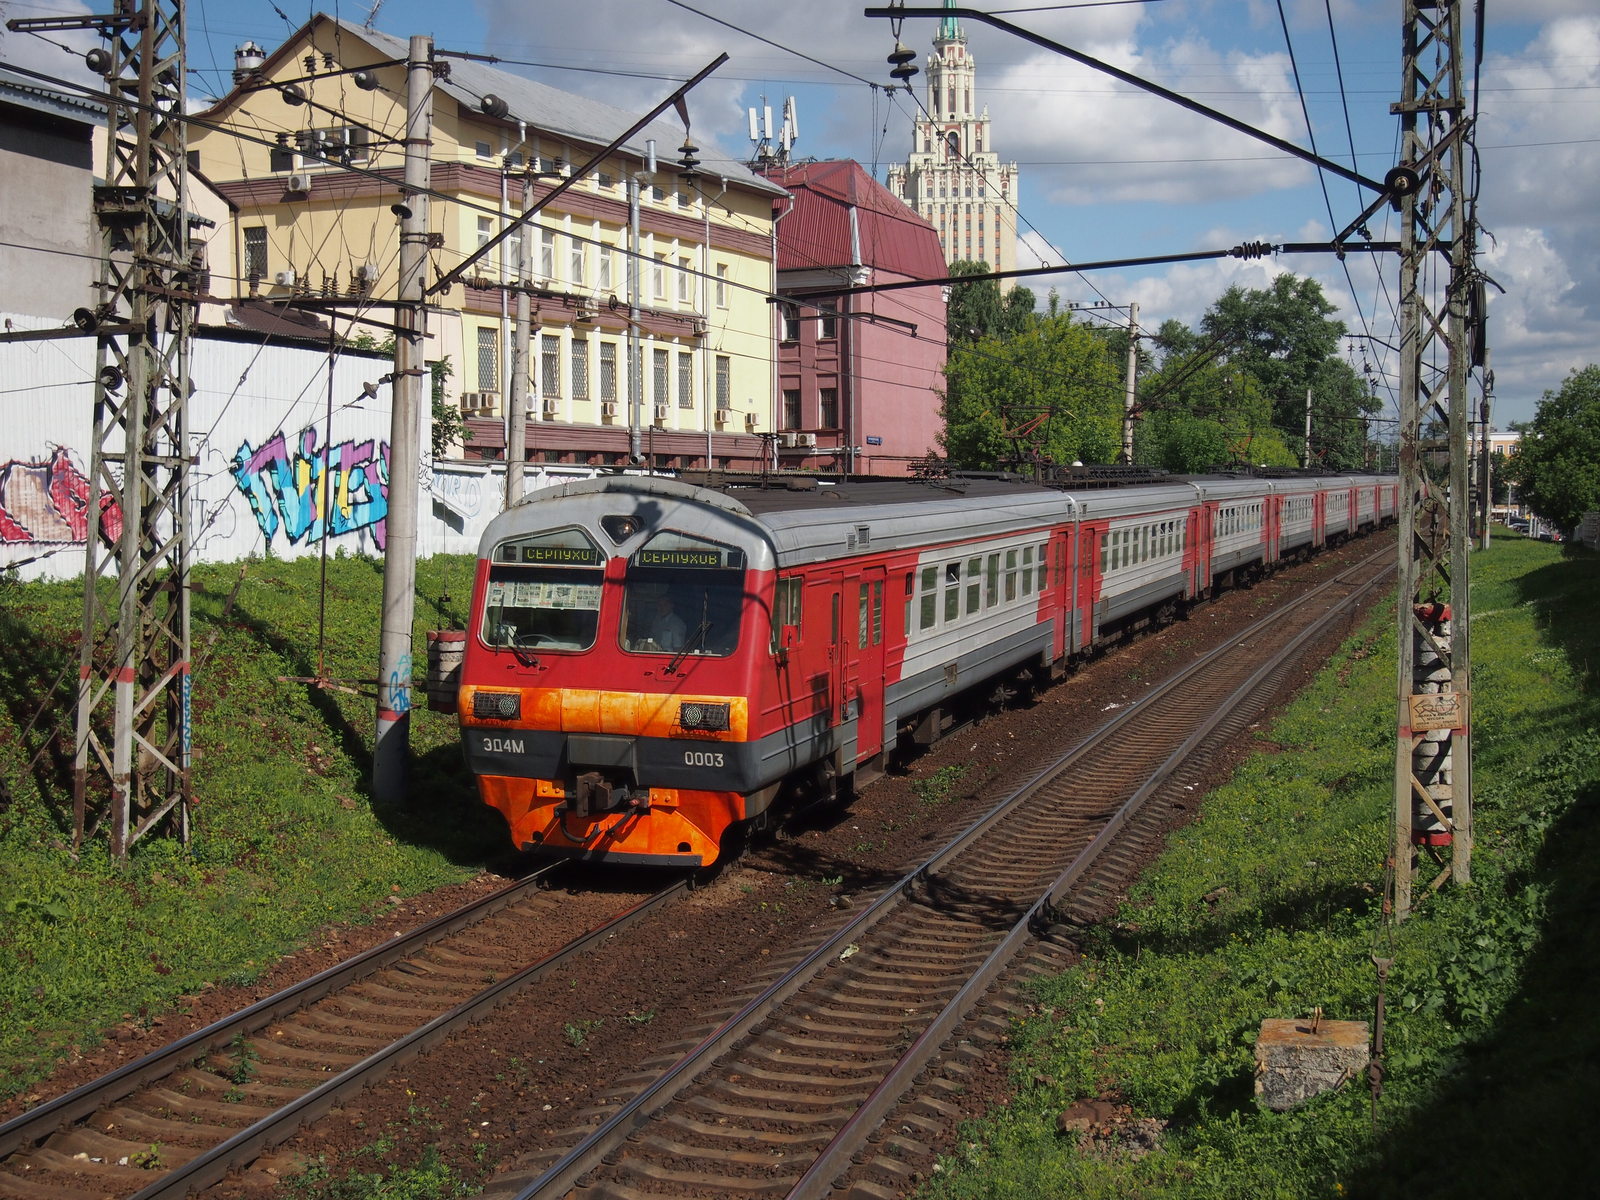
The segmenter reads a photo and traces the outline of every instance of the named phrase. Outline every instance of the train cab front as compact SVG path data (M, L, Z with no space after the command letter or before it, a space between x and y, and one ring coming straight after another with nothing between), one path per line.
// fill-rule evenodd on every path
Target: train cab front
M729 826L753 816L770 798L753 753L749 699L758 662L768 651L762 607L752 599L752 558L763 554L735 529L714 529L721 537L666 526L662 511L604 511L605 502L591 497L588 505L566 502L571 524L487 539L474 590L475 627L469 632L459 702L464 750L483 801L503 814L515 846L542 854L636 864L702 866L714 862ZM707 522L687 507L680 523Z

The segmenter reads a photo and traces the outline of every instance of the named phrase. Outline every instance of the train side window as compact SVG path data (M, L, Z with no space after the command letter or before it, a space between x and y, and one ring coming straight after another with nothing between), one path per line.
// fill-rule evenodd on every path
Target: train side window
M938 570L935 565L923 568L920 586L920 611L919 628L925 630L933 627L936 621L937 613Z
M956 622L960 615L960 594L961 566L960 562L952 562L945 565L944 612L944 620L947 624Z
M771 650L776 651L783 646L783 630L788 627L795 630L794 638L798 639L801 617L802 580L798 577L780 577L775 583L771 641Z
M905 577L904 592L904 622L903 629L908 637L912 629L913 602L915 593L915 576L913 572L908 572Z
M1014 601L1017 596L1018 572L1018 551L1010 548L1006 553L1005 592L1006 601Z
M830 644L839 645L841 634L841 598L839 592L835 591L830 598L831 639Z
M966 614L970 616L980 611L981 607L981 588L982 558L974 557L967 560L966 569L967 586L966 609Z
M999 568L1000 556L998 552L988 555L987 559L985 607L991 607L998 602L999 588Z
M1022 569L1020 589L1023 595L1030 595L1033 590L1033 546L1027 546L1022 549Z
M869 644L869 588L863 583L858 586L858 610L857 639L856 644L858 648L864 647Z
M871 621L871 641L874 646L881 645L883 638L884 586L883 580L877 580L872 583Z

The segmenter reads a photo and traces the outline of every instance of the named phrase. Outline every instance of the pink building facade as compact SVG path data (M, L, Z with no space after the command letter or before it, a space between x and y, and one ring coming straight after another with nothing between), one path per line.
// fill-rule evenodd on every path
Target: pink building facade
M904 476L938 448L946 341L947 290L938 283L889 291L839 294L838 289L945 277L945 259L936 230L851 160L774 164L760 172L792 194L777 203L778 346L776 358L776 457L781 468L828 473Z

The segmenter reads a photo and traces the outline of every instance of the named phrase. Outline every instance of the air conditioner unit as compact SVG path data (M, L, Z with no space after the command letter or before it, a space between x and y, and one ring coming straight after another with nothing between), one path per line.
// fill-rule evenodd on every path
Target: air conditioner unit
M794 448L797 444L797 433L787 431L779 433L779 444L784 448Z
M461 406L464 411L473 412L492 409L497 399L497 393L490 391L471 391L461 393Z
M603 417L614 418L618 412L618 403L614 401L601 401L601 413Z
M274 285L281 287L291 287L295 286L296 280L296 274L294 270L290 269L276 272L273 277Z
M798 433L794 435L794 446L802 448L815 448L817 441L815 433Z
M311 190L312 178L308 173L291 173L286 180L286 190L291 193L306 194Z
M759 423L759 416L754 412L746 413L745 420L745 424L748 429L752 430L756 429Z
M558 415L560 402L558 397L547 397L543 399L543 412L545 416L552 417Z
M667 405L659 404L655 406L654 413L656 422L663 423L667 420L669 413L669 409Z
M715 410L715 419L716 423L723 425L727 424L731 418L731 410L724 408L719 408Z

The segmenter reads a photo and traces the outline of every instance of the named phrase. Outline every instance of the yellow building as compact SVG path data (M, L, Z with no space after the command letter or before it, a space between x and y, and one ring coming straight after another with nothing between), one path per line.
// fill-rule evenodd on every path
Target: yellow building
M449 287L429 295L427 358L450 360L449 392L468 418L467 456L499 457L504 451L517 288L531 294L529 461L621 466L640 456L659 467L753 466L762 458L761 432L773 429L774 203L787 193L702 142L691 174L679 164L688 138L680 121L658 120L586 171L582 167L640 116L468 60L435 53L431 102L428 284L440 281L502 232L523 209L526 187L536 200L567 184L529 226L530 272L521 277L517 233L502 240ZM330 318L340 335L386 337L398 280L398 205L403 171L407 41L319 14L269 56L248 45L238 53L234 89L190 126L189 144L194 165L232 205L231 228L209 250L213 292L255 295L295 301Z

